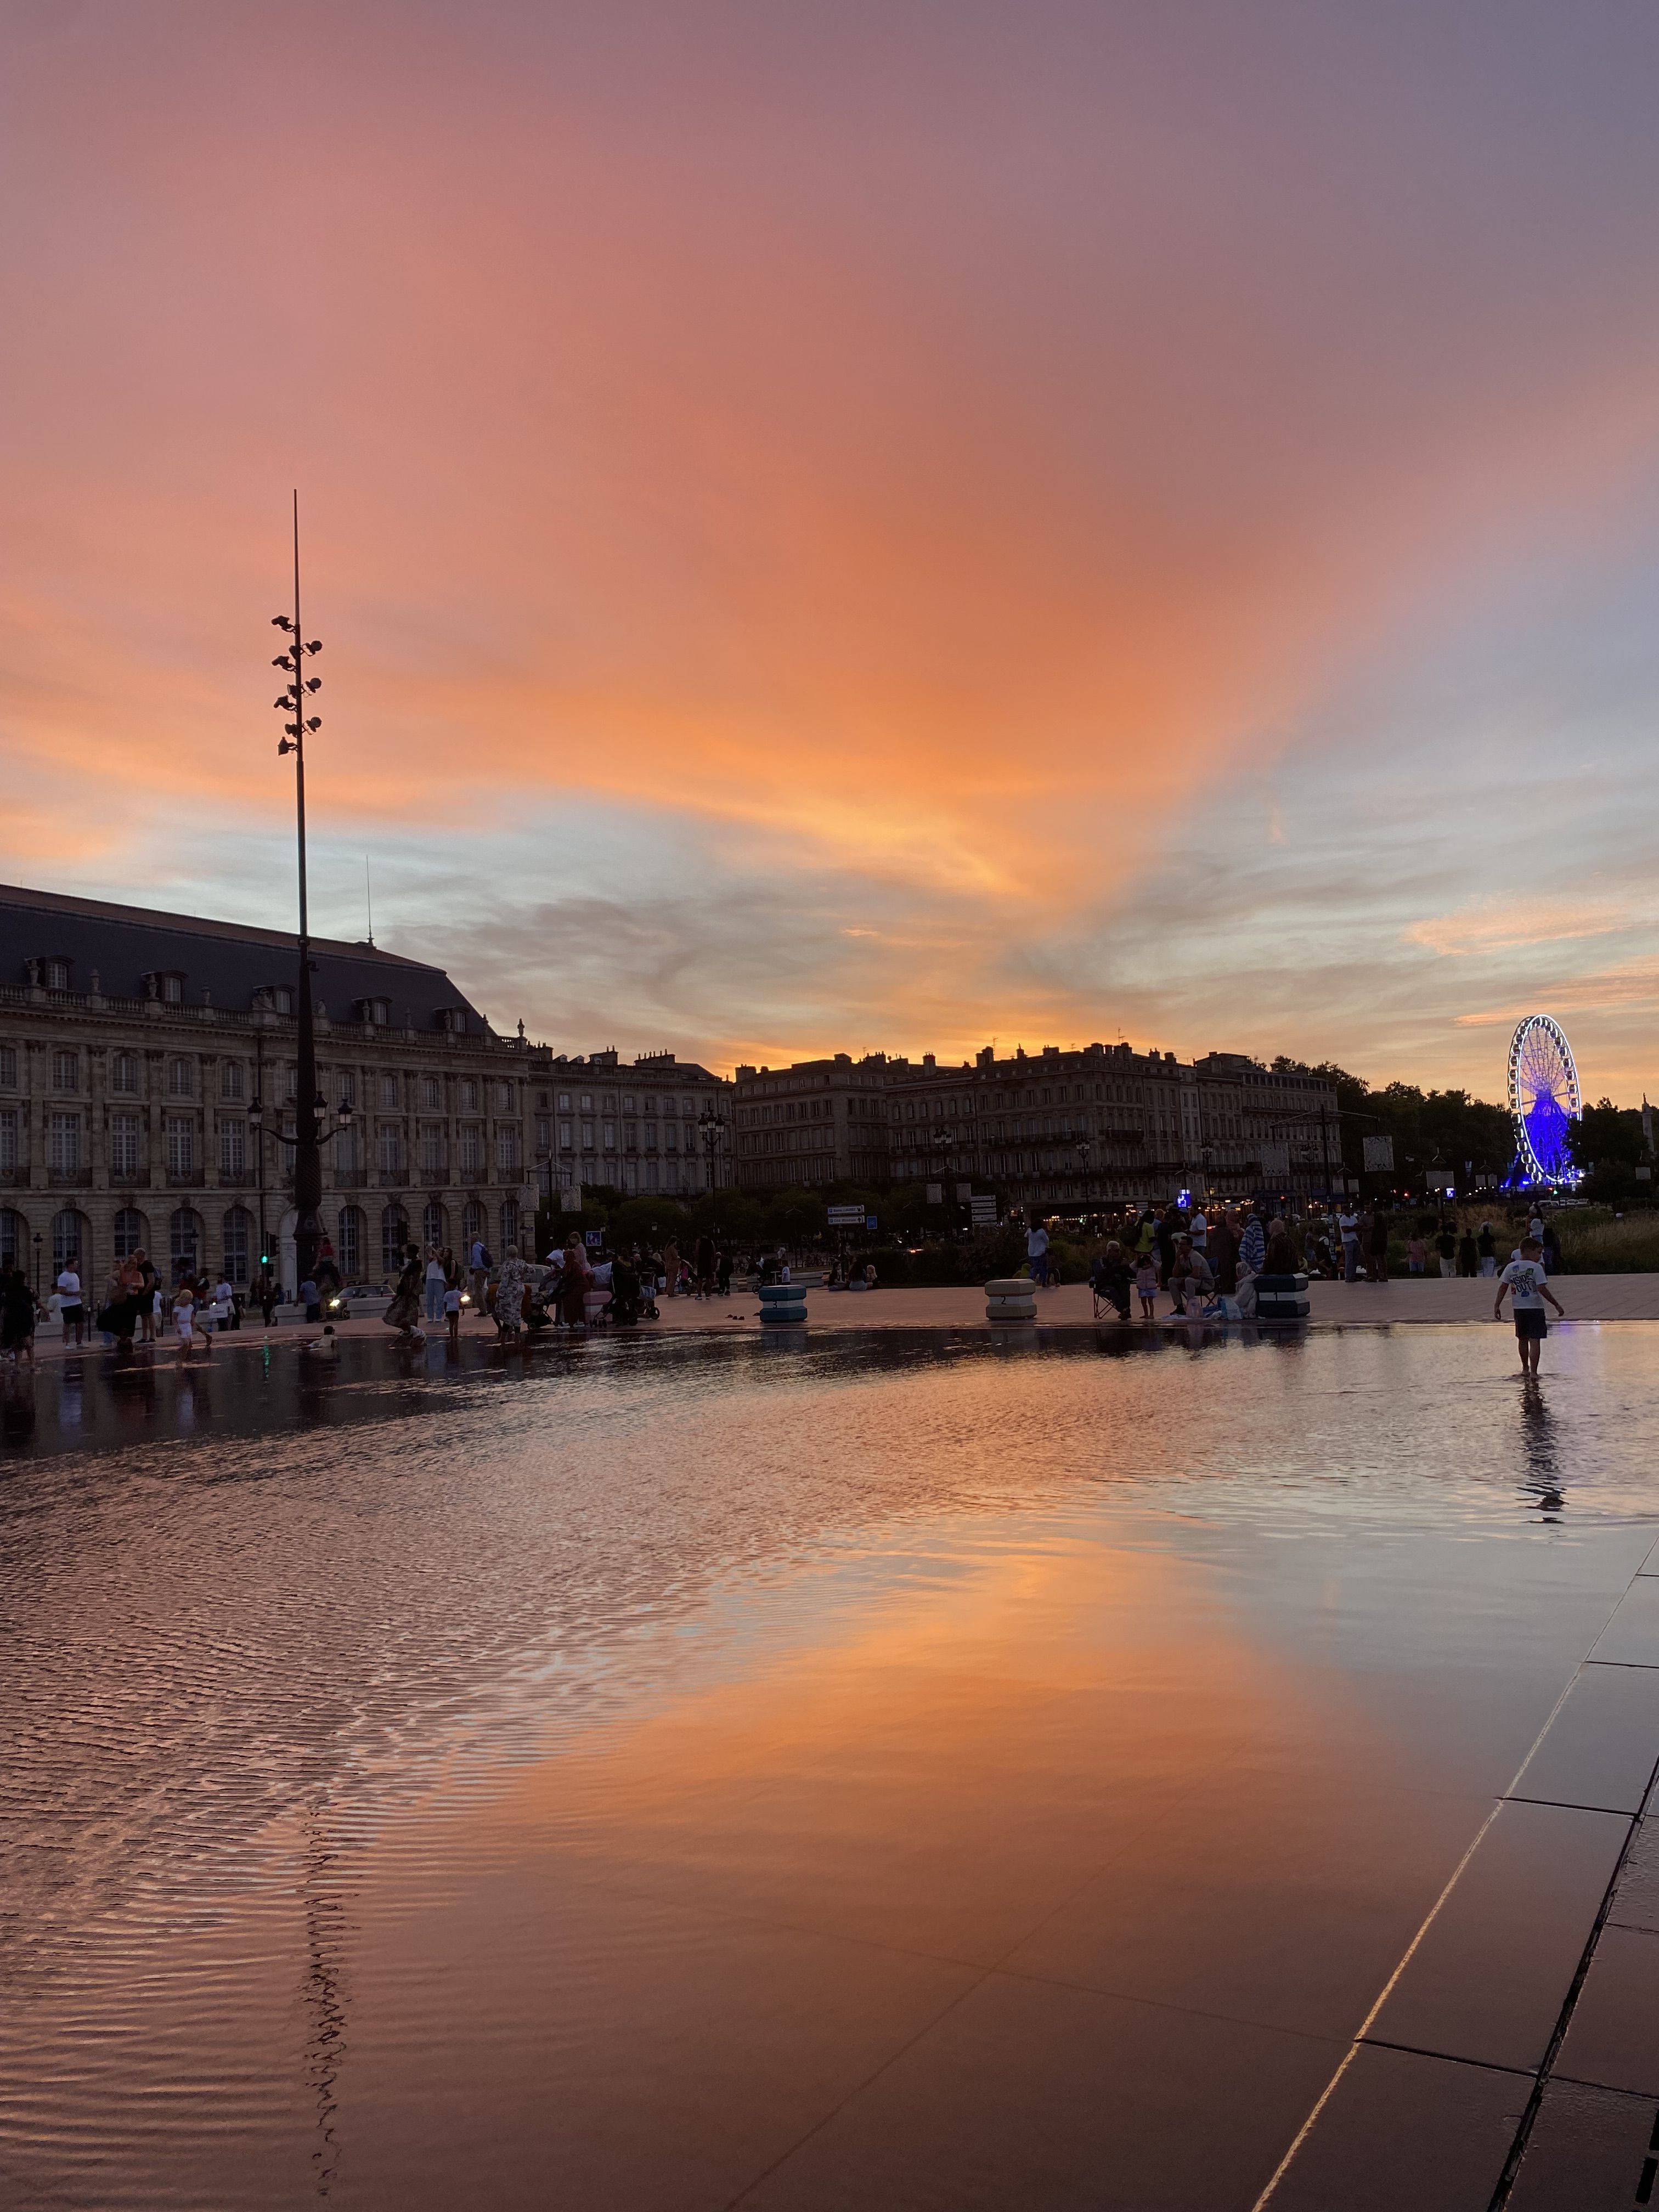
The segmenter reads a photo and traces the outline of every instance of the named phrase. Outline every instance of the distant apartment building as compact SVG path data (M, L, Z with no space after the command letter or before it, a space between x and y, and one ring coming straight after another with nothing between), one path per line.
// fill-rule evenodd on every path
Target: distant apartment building
M1095 1043L1074 1051L1054 1047L999 1059L990 1047L959 1066L872 1054L856 1060L844 1054L776 1069L739 1066L734 1088L736 1181L747 1189L934 1181L1000 1189L1013 1203L1176 1199L1183 1190L1238 1196L1264 1190L1301 1195L1328 1189L1340 1170L1340 1121L1334 1089L1320 1077L1274 1072L1245 1055L1216 1053L1185 1064L1170 1053Z
M732 1085L696 1062L678 1060L672 1052L647 1053L625 1063L612 1048L580 1055L535 1056L535 1073L548 1087L547 1111L538 1111L535 1133L538 1164L559 1193L607 1186L626 1197L660 1194L684 1198L731 1183Z

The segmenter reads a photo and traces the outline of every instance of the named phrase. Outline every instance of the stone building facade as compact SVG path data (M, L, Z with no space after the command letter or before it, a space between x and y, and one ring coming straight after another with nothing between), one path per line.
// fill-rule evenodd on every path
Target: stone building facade
M538 1078L551 1091L552 1113L537 1121L537 1148L561 1197L570 1201L585 1188L612 1188L624 1198L663 1194L684 1200L732 1182L732 1085L697 1063L678 1060L672 1051L643 1054L627 1063L613 1048L570 1058L560 1054L537 1061Z
M1221 1198L1280 1192L1301 1198L1340 1186L1340 1119L1334 1086L1313 1075L1275 1072L1243 1055L1217 1053L1185 1063L1170 1053L1095 1043L1070 1052L1054 1046L998 1060L991 1047L959 1066L872 1054L855 1061L845 1054L781 1069L738 1067L734 1097L737 1181L745 1188L936 1181L1000 1191L1014 1205L1175 1200L1184 1191Z
M116 1259L142 1245L166 1273L222 1266L234 1282L249 1281L264 1248L292 1285L291 1151L278 1138L293 1131L297 1085L295 940L288 934L0 886L0 1256L22 1258L44 1293L71 1254L94 1298ZM323 1224L344 1279L380 1281L407 1241L459 1247L478 1233L498 1252L532 1227L538 1192L538 1139L551 1129L550 1055L495 1032L443 971L364 945L313 939L318 1077L333 1127L342 1101L352 1106L352 1127L325 1146Z

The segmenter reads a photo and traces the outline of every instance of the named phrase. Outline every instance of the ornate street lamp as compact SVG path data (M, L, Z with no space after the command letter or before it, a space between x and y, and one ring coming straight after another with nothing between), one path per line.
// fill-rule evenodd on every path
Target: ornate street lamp
M297 1032L299 1111L293 1145L296 1261L301 1279L314 1276L320 1242L321 1158L318 1109L326 1111L318 1090L313 1027L314 1012L308 929L304 740L321 726L320 717L304 712L321 685L321 678L304 674L307 658L321 652L320 641L305 641L301 626L297 493L294 494L293 526L294 613L273 616L272 623L285 634L289 648L271 664L288 673L289 687L273 704L286 717L277 753L295 755L297 833L298 917L298 969Z
M248 1120L254 1134L258 1172L260 1244L262 1267L268 1254L265 1234L264 1139L268 1135L278 1143L295 1149L295 1190L298 1187L297 1158L301 1139L277 1128L265 1129L262 1100L257 1097L250 1103ZM336 1110L336 1127L320 1133L317 1125L327 1119L328 1107L319 1090L314 1093L312 1116L313 1142L317 1161L317 1180L320 1196L320 1146L352 1129L355 1110L349 1099L343 1097ZM317 1261L317 1247L314 1243L308 1258L300 1251L296 1234L296 1268L299 1281L313 1276Z
M1088 1176L1092 1148L1091 1141L1086 1135L1077 1139L1076 1146L1084 1188L1083 1194L1085 1208L1088 1201Z
M726 1120L712 1101L705 1103L699 1115L697 1124L705 1159L709 1190L714 1190L718 1185L718 1157L729 1133Z

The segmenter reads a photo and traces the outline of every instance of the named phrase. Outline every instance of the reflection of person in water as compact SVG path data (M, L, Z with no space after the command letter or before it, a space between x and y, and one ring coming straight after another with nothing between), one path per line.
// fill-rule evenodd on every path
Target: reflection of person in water
M1528 1469L1521 1486L1527 1506L1553 1518L1565 1510L1565 1498L1560 1483L1559 1450L1554 1422L1540 1387L1534 1377L1528 1376L1524 1382L1522 1401L1522 1440Z

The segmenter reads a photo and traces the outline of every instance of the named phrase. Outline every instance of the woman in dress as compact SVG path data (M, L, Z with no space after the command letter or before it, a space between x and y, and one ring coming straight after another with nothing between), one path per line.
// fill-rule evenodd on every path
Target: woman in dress
M522 1329L524 1300L528 1270L515 1244L508 1244L506 1249L496 1285L495 1314L500 1340L517 1340Z
M404 1262L394 1289L392 1297L383 1316L386 1324L398 1330L408 1341L420 1334L424 1269L417 1248L408 1246Z

